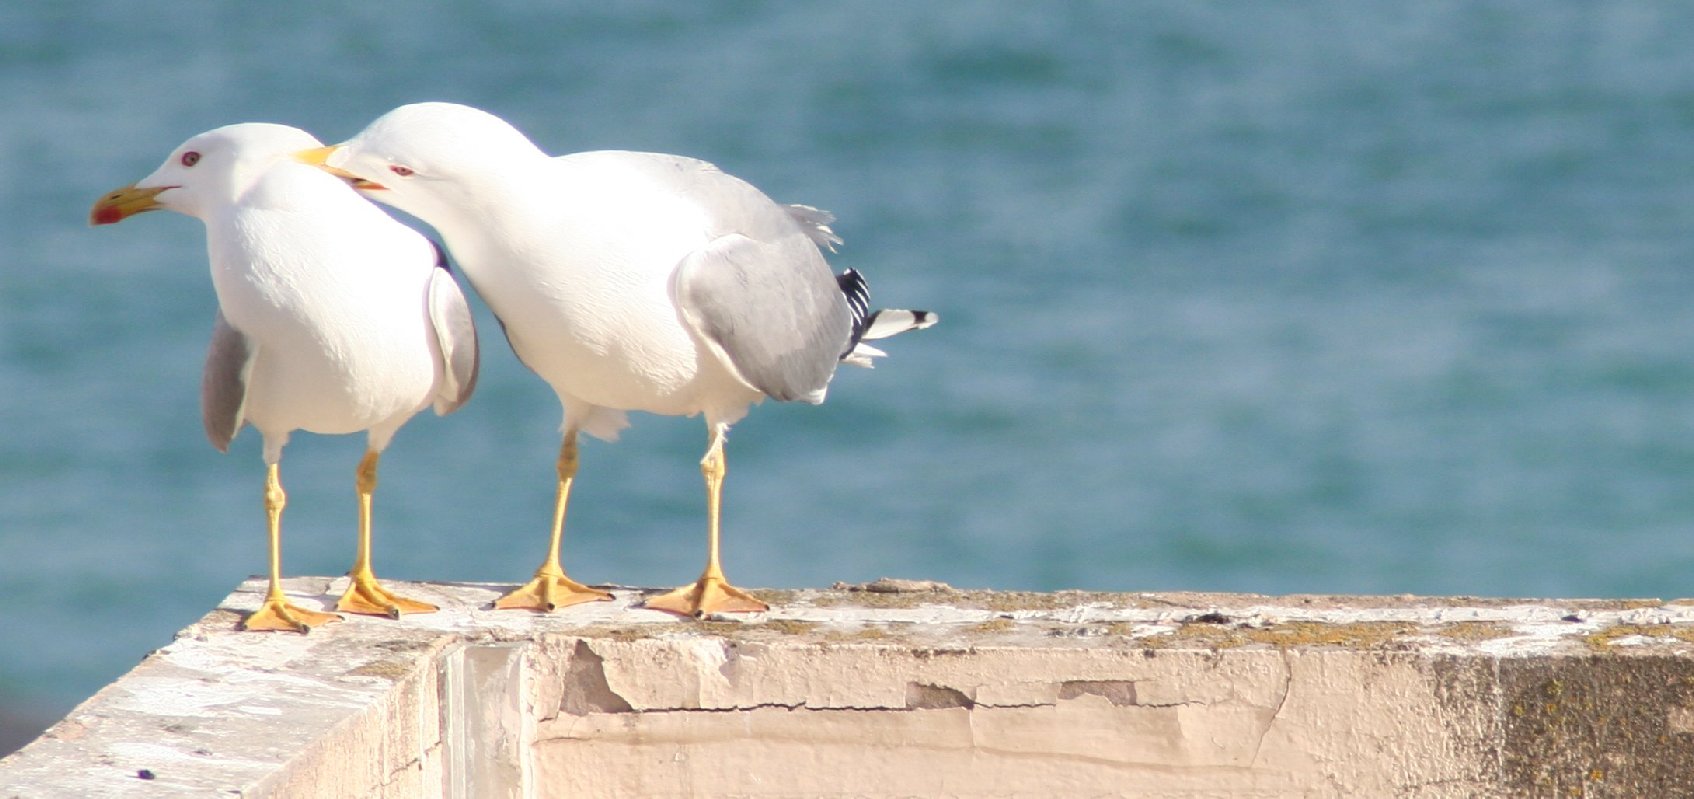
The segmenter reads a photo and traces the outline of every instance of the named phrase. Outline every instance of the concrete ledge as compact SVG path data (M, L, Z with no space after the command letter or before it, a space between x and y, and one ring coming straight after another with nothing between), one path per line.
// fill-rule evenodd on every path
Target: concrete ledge
M489 611L494 585L404 584L401 591L442 605L443 612L394 621L356 616L308 635L235 633L239 612L256 607L263 584L250 580L213 612L0 765L0 797L129 796L373 797L721 794L1280 796L1673 796L1694 794L1694 604L1647 601L1519 601L1362 597L960 592L923 584L870 586L897 590L760 591L777 610L744 620L691 622L634 607L644 592L617 588L615 600L547 615ZM288 587L306 605L331 603L342 581L300 577Z

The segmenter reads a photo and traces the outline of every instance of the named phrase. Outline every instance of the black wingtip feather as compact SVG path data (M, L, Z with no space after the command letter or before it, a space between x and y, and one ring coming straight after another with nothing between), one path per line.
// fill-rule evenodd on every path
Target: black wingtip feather
M848 304L852 318L851 333L842 357L851 352L859 342L875 317L869 308L869 293L867 281L856 270L848 269L837 276L837 283Z

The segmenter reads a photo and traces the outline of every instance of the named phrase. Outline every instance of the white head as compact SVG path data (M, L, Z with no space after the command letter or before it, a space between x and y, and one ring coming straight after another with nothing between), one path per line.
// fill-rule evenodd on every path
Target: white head
M202 218L211 209L237 201L264 174L278 162L293 158L296 154L320 146L318 140L301 129L271 123L240 123L211 130L193 137L177 147L158 169L138 182L103 196L90 211L92 224L111 224L145 211L167 209Z
M440 220L453 218L471 188L483 188L533 172L538 161L548 156L508 122L481 110L460 104L429 102L401 106L379 117L351 140L324 152L323 166L335 174L359 179L353 184L370 198L393 206L438 226Z

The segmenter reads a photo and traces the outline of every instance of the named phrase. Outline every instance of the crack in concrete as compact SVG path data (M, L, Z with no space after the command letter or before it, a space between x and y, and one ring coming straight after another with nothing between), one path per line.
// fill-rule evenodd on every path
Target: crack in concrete
M833 711L862 712L909 712L929 710L963 709L969 711L1053 708L1060 702L1086 696L1102 696L1115 706L1160 709L1218 704L1207 700L1148 703L1135 702L1121 695L1116 697L1091 691L1074 691L1068 695L1062 692L1056 701L1008 702L985 702L972 699L963 691L947 686L913 683L905 705L843 705L813 706L804 700L793 702L765 702L716 707L635 707L607 689L607 694L617 698L621 705L614 707L603 704L579 706L565 710L572 715L631 713L728 713L767 709L822 712Z
M1281 650L1281 659L1285 673L1285 677L1281 694L1264 727L1260 732L1253 749L1253 754L1249 761L1249 767L1257 766L1263 743L1283 709L1292 690L1293 676L1291 653L1286 650Z
M847 706L811 707L804 701L793 703L770 702L722 707L695 707L639 708L623 712L632 712L637 714L656 713L711 713L715 714L736 713L759 710L816 711L832 711L875 712L880 713L906 710L906 708L887 706Z
M911 712L942 709L963 709L970 713L979 710L1053 708L1055 703L973 703L969 706L917 707L887 705L879 706L850 706L846 705L812 706L804 701L792 703L772 702L720 707L694 707L634 708L628 711L614 711L634 713L732 713L768 709L776 709L794 711L829 712L833 711L886 713L895 712Z
M1193 700L1191 701L1185 701L1162 703L1139 703L1129 706L1142 708L1163 709L1182 707L1219 705L1225 703L1202 700Z
M409 761L388 773L382 782L376 786L378 795L384 795L387 789L394 785L402 779L404 775L414 771L423 771L426 758L431 755L439 752L439 744L429 749L424 755Z

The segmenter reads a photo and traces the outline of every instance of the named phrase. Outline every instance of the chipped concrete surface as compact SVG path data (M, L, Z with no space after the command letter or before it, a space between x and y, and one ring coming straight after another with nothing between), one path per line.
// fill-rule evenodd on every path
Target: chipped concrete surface
M736 620L689 621L635 607L645 592L614 587L616 601L581 605L550 615L489 609L503 586L405 583L395 588L443 607L440 613L391 620L356 616L306 635L236 633L238 614L256 606L264 584L255 579L26 748L0 762L0 799L73 796L499 797L688 794L1292 796L1694 796L1694 602L955 591L936 583L889 581L838 589L759 592L775 609ZM307 607L331 605L342 581L301 577L287 585Z

